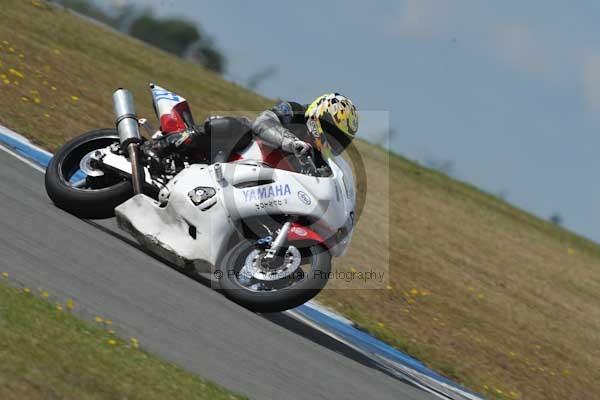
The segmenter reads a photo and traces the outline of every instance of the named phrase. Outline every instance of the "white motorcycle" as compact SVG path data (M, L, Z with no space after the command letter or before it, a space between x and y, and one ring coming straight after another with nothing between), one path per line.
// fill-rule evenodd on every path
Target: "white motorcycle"
M210 118L203 124L210 151L169 154L156 162L144 157L139 148L145 140L140 133L140 126L158 136L193 128L193 120L186 99L155 85L151 85L153 104L162 128L156 132L146 120L137 118L131 93L121 88L113 94L117 129L94 130L69 141L58 150L47 169L45 179L47 193L57 206L82 218L104 218L116 215L119 226L132 235L145 247L162 258L199 274L210 275L227 297L253 311L274 312L296 307L314 297L325 285L331 272L331 257L343 256L350 242L354 220L355 197L354 180L350 166L340 155L325 159L297 158L272 149L252 137L252 132L240 131L235 118L221 117Z

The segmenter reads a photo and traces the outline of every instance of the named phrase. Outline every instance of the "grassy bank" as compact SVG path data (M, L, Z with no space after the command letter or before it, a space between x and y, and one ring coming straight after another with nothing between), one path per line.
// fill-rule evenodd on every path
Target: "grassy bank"
M476 189L361 142L358 147L366 169L368 196L349 254L335 266L339 271L385 271L387 281L382 284L333 281L329 288L352 287L356 289L326 290L317 299L358 322L361 326L471 388L493 398L538 399L593 398L600 375L600 248L595 244L534 217ZM212 111L262 110L272 102L225 81L207 71L35 1L7 0L0 12L3 22L0 28L0 123L32 138L36 142L52 151L68 138L91 128L112 126L111 93L118 85L133 89L141 116L152 116L147 83L153 81L187 97L198 121Z
M34 296L28 288L16 289L0 282L0 398L5 400L30 399L170 399L234 399L238 397L171 364L161 361L139 349L136 339L124 341L108 332L81 321L68 312L69 305L55 306Z

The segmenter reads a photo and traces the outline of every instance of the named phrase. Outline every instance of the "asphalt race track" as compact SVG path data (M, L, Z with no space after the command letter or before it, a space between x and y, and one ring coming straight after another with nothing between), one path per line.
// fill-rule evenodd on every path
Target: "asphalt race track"
M119 334L138 337L142 347L238 393L258 399L429 399L434 397L369 365L351 352L280 314L266 318L241 308L210 288L170 268L120 237L113 220L101 221L98 226L76 218L52 205L43 188L43 174L4 151L0 151L0 270L8 272L14 279L33 288L41 287L55 296L74 299L80 313L111 318Z

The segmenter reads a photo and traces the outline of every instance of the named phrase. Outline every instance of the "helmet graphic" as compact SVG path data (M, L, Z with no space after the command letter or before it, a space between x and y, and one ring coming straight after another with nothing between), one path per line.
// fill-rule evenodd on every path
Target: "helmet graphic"
M315 141L315 145L319 151L323 151L322 147L327 144L335 155L339 155L347 148L354 138L358 129L358 114L356 108L348 98L338 93L332 93L320 96L311 103L307 109L305 116L307 120L307 126Z

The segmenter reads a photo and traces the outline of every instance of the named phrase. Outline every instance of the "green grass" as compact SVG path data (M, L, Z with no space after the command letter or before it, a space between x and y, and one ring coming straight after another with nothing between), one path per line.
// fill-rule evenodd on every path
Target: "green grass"
M5 400L18 399L183 399L235 399L239 397L180 368L160 360L137 348L137 342L118 338L107 331L84 322L67 312L65 306L60 310L46 301L0 282L0 398Z
M426 362L429 366L492 398L548 400L596 398L600 369L600 249L597 244L528 214L497 198L465 184L359 141L357 145L367 173L366 204L347 256L335 262L335 268L342 271L385 271L388 281L384 284L332 281L317 300L354 320L364 329ZM153 81L188 98L197 120L214 113L259 111L274 103L224 80L208 71L36 1L6 0L0 10L0 122L52 151L64 141L87 130L113 126L111 96L115 87L124 86L134 91L140 116L153 117L147 83Z

